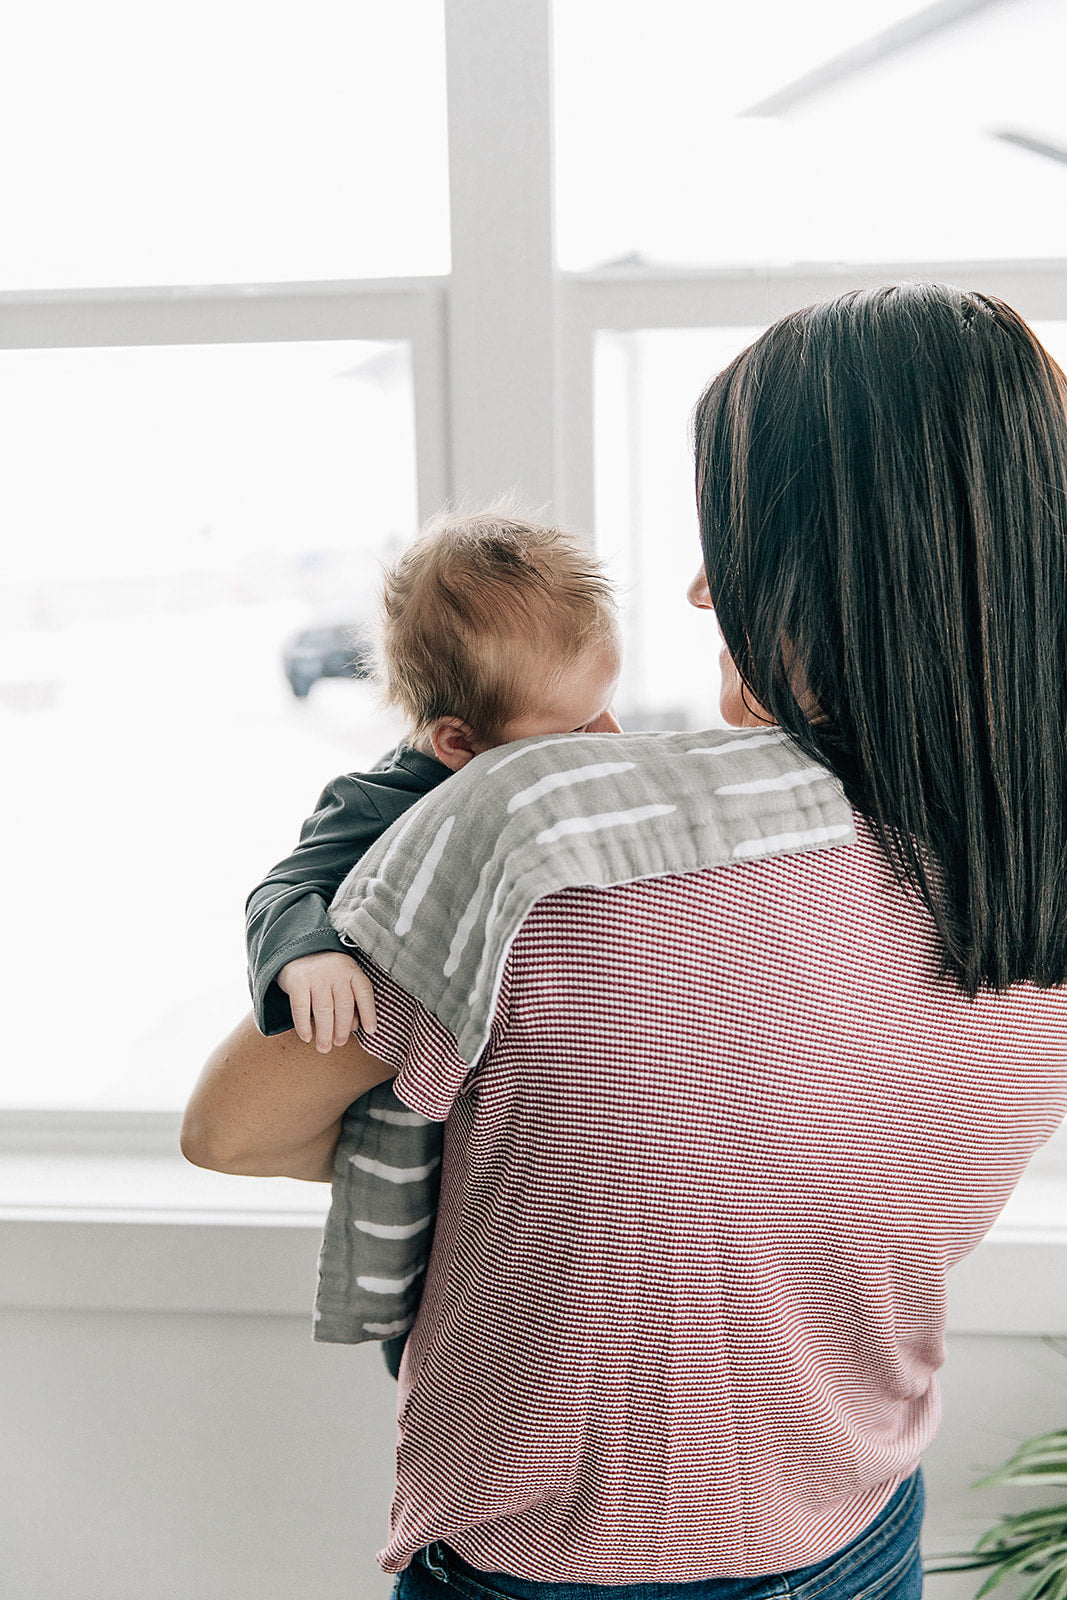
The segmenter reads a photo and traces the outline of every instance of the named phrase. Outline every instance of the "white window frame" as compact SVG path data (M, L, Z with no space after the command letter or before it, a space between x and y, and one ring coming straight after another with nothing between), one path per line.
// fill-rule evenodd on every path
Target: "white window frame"
M417 494L420 518L446 495L448 478L444 344L446 278L423 278L282 284L0 293L0 349L106 348L140 346L275 344L300 341L403 340L411 346L417 450Z
M953 282L1002 297L1028 321L1067 320L1067 263L1067 259L1024 261L904 261L854 266L832 263L799 267L699 269L627 267L561 275L558 281L561 421L558 502L562 518L578 527L595 528L596 510L593 469L595 340L600 331L625 332L652 329L692 329L766 325L791 311L846 291L915 279Z
M1000 294L1031 320L1067 318L1067 261L894 263L735 270L623 268L577 273L558 272L553 237L551 0L445 0L452 258L450 276L276 284L0 293L0 349L37 349L362 339L407 341L413 362L419 515L425 517L447 500L480 504L510 490L575 528L594 529L594 352L597 332L763 324L796 307L856 286L916 277L946 278ZM85 1153L175 1152L180 1112L0 1109L0 1152Z

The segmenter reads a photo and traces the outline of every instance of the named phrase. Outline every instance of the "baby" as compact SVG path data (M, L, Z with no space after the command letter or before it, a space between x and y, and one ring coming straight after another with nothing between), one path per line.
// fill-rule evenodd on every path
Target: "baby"
M378 642L379 668L387 701L403 711L410 730L403 743L368 772L343 775L328 785L303 827L297 849L272 869L246 902L249 973L256 1024L265 1035L293 1029L322 1052L345 1042L358 1022L374 1032L373 997L369 981L329 922L328 905L352 866L379 836L420 797L483 751L526 737L574 732L619 732L611 707L621 665L614 599L608 580L580 541L559 531L492 509L470 517L439 517L429 524L384 577ZM396 1374L402 1338L386 1344L386 1364Z

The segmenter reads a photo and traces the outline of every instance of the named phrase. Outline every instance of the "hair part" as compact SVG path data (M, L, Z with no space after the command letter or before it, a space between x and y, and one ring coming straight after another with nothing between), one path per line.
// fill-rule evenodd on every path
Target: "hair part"
M470 515L445 511L429 521L395 563L385 571L381 592L376 657L386 700L406 714L415 737L444 717L457 717L481 743L495 743L508 723L532 709L537 697L590 648L618 650L615 598L610 582L585 544L576 536L526 518L509 501Z
M934 918L943 951L942 966L971 994L1028 980L1047 988L1067 981L1067 395L1067 379L1017 313L997 298L944 285L914 283L849 293L782 318L712 381L693 413L699 514L707 581L725 639L747 689L801 748L836 774L888 854L899 879L917 890Z

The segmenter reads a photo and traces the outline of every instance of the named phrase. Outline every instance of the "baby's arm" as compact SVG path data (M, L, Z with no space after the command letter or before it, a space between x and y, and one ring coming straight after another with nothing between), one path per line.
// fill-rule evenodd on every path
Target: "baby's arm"
M303 824L299 843L293 853L275 865L249 897L246 908L249 979L257 1028L267 1036L295 1028L300 1038L310 1043L314 1017L316 1044L323 1051L349 1037L358 1007L363 1024L373 1026L373 1003L368 982L329 921L328 908L338 887L359 857L419 795L383 787L372 778L353 774L335 779L322 794L315 812ZM363 996L369 998L369 1010L363 1009Z

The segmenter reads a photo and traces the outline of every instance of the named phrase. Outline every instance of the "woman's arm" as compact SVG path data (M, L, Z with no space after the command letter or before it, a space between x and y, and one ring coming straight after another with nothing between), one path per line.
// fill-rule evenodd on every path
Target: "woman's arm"
M242 1175L285 1176L329 1183L343 1112L354 1100L394 1075L394 1070L365 1051L354 1039L324 1055L291 1032L271 1037L260 1035L250 1015L211 1053L188 1104L181 1131L181 1151L190 1162L209 1169Z

